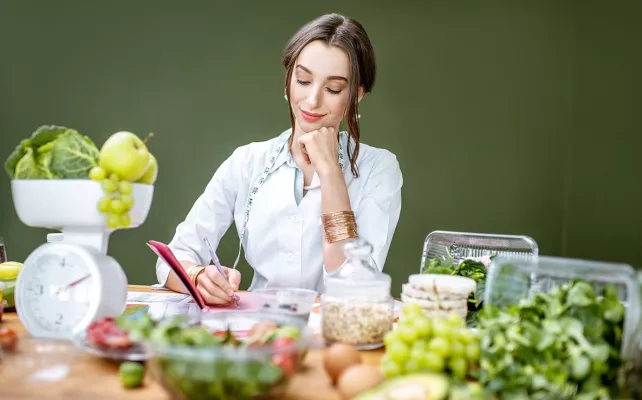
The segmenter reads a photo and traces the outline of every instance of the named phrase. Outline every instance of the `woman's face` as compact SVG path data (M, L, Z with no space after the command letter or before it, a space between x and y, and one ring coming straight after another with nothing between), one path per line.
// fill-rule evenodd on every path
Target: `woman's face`
M348 56L341 48L326 45L323 41L313 41L304 47L295 63L290 84L290 105L296 121L296 126L304 132L310 132L325 127L338 128L339 124L344 117L349 99L350 83L350 61Z

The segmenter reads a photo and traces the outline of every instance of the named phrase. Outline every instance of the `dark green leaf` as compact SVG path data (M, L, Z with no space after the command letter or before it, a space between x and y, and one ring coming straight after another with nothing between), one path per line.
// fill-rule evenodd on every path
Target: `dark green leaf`
M38 148L51 142L55 140L62 134L68 130L68 128L62 126L50 125L43 125L38 128L32 133L31 140L31 144L34 148Z

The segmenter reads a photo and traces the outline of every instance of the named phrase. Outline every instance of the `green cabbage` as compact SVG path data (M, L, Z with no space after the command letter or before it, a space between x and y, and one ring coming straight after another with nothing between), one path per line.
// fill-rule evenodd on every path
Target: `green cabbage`
M84 136L73 130L68 130L55 139L51 152L52 154L50 169L51 168L52 173L61 178L72 179L87 179L89 172L93 167L98 165L99 151L89 137Z
M81 134L75 130L60 126L51 125L39 127L30 138L22 140L7 159L4 165L6 171L11 179L87 179L89 172L94 166L98 165L99 151L90 138Z

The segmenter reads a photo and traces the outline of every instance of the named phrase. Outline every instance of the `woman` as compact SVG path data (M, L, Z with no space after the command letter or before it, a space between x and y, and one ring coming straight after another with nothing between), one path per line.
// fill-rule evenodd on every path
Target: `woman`
M382 270L400 214L402 177L396 157L388 151L360 143L358 105L364 95L372 90L376 69L373 49L365 31L357 21L335 14L322 16L304 26L295 34L286 47L282 62L286 70L285 97L288 102L292 127L273 139L239 147L221 165L176 232L169 245L209 305L229 304L241 281L240 271L225 267L226 279L210 264L211 258L204 237L215 247L234 220L247 260L255 271L250 289L278 286L310 288L322 292L324 277L339 273L345 260L342 244L359 236L373 246L372 263ZM186 292L177 276L160 259L156 266L158 281L171 290ZM346 119L348 132L339 132L339 123Z

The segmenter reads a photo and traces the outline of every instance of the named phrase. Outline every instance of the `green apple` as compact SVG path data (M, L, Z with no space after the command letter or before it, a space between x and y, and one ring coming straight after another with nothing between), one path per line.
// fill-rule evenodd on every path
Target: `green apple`
M9 261L4 263L0 264L0 287L3 286L5 287L0 291L3 292L2 296L7 302L7 309L12 310L15 306L15 286L17 278L24 264L17 262Z
M155 157L152 153L149 153L149 159L147 169L142 177L136 182L139 183L153 185L157 179L158 167L157 161Z
M100 151L99 165L108 172L117 174L121 179L134 182L142 177L146 172L149 160L149 152L145 143L137 136L130 132L122 131L112 134L103 145Z

